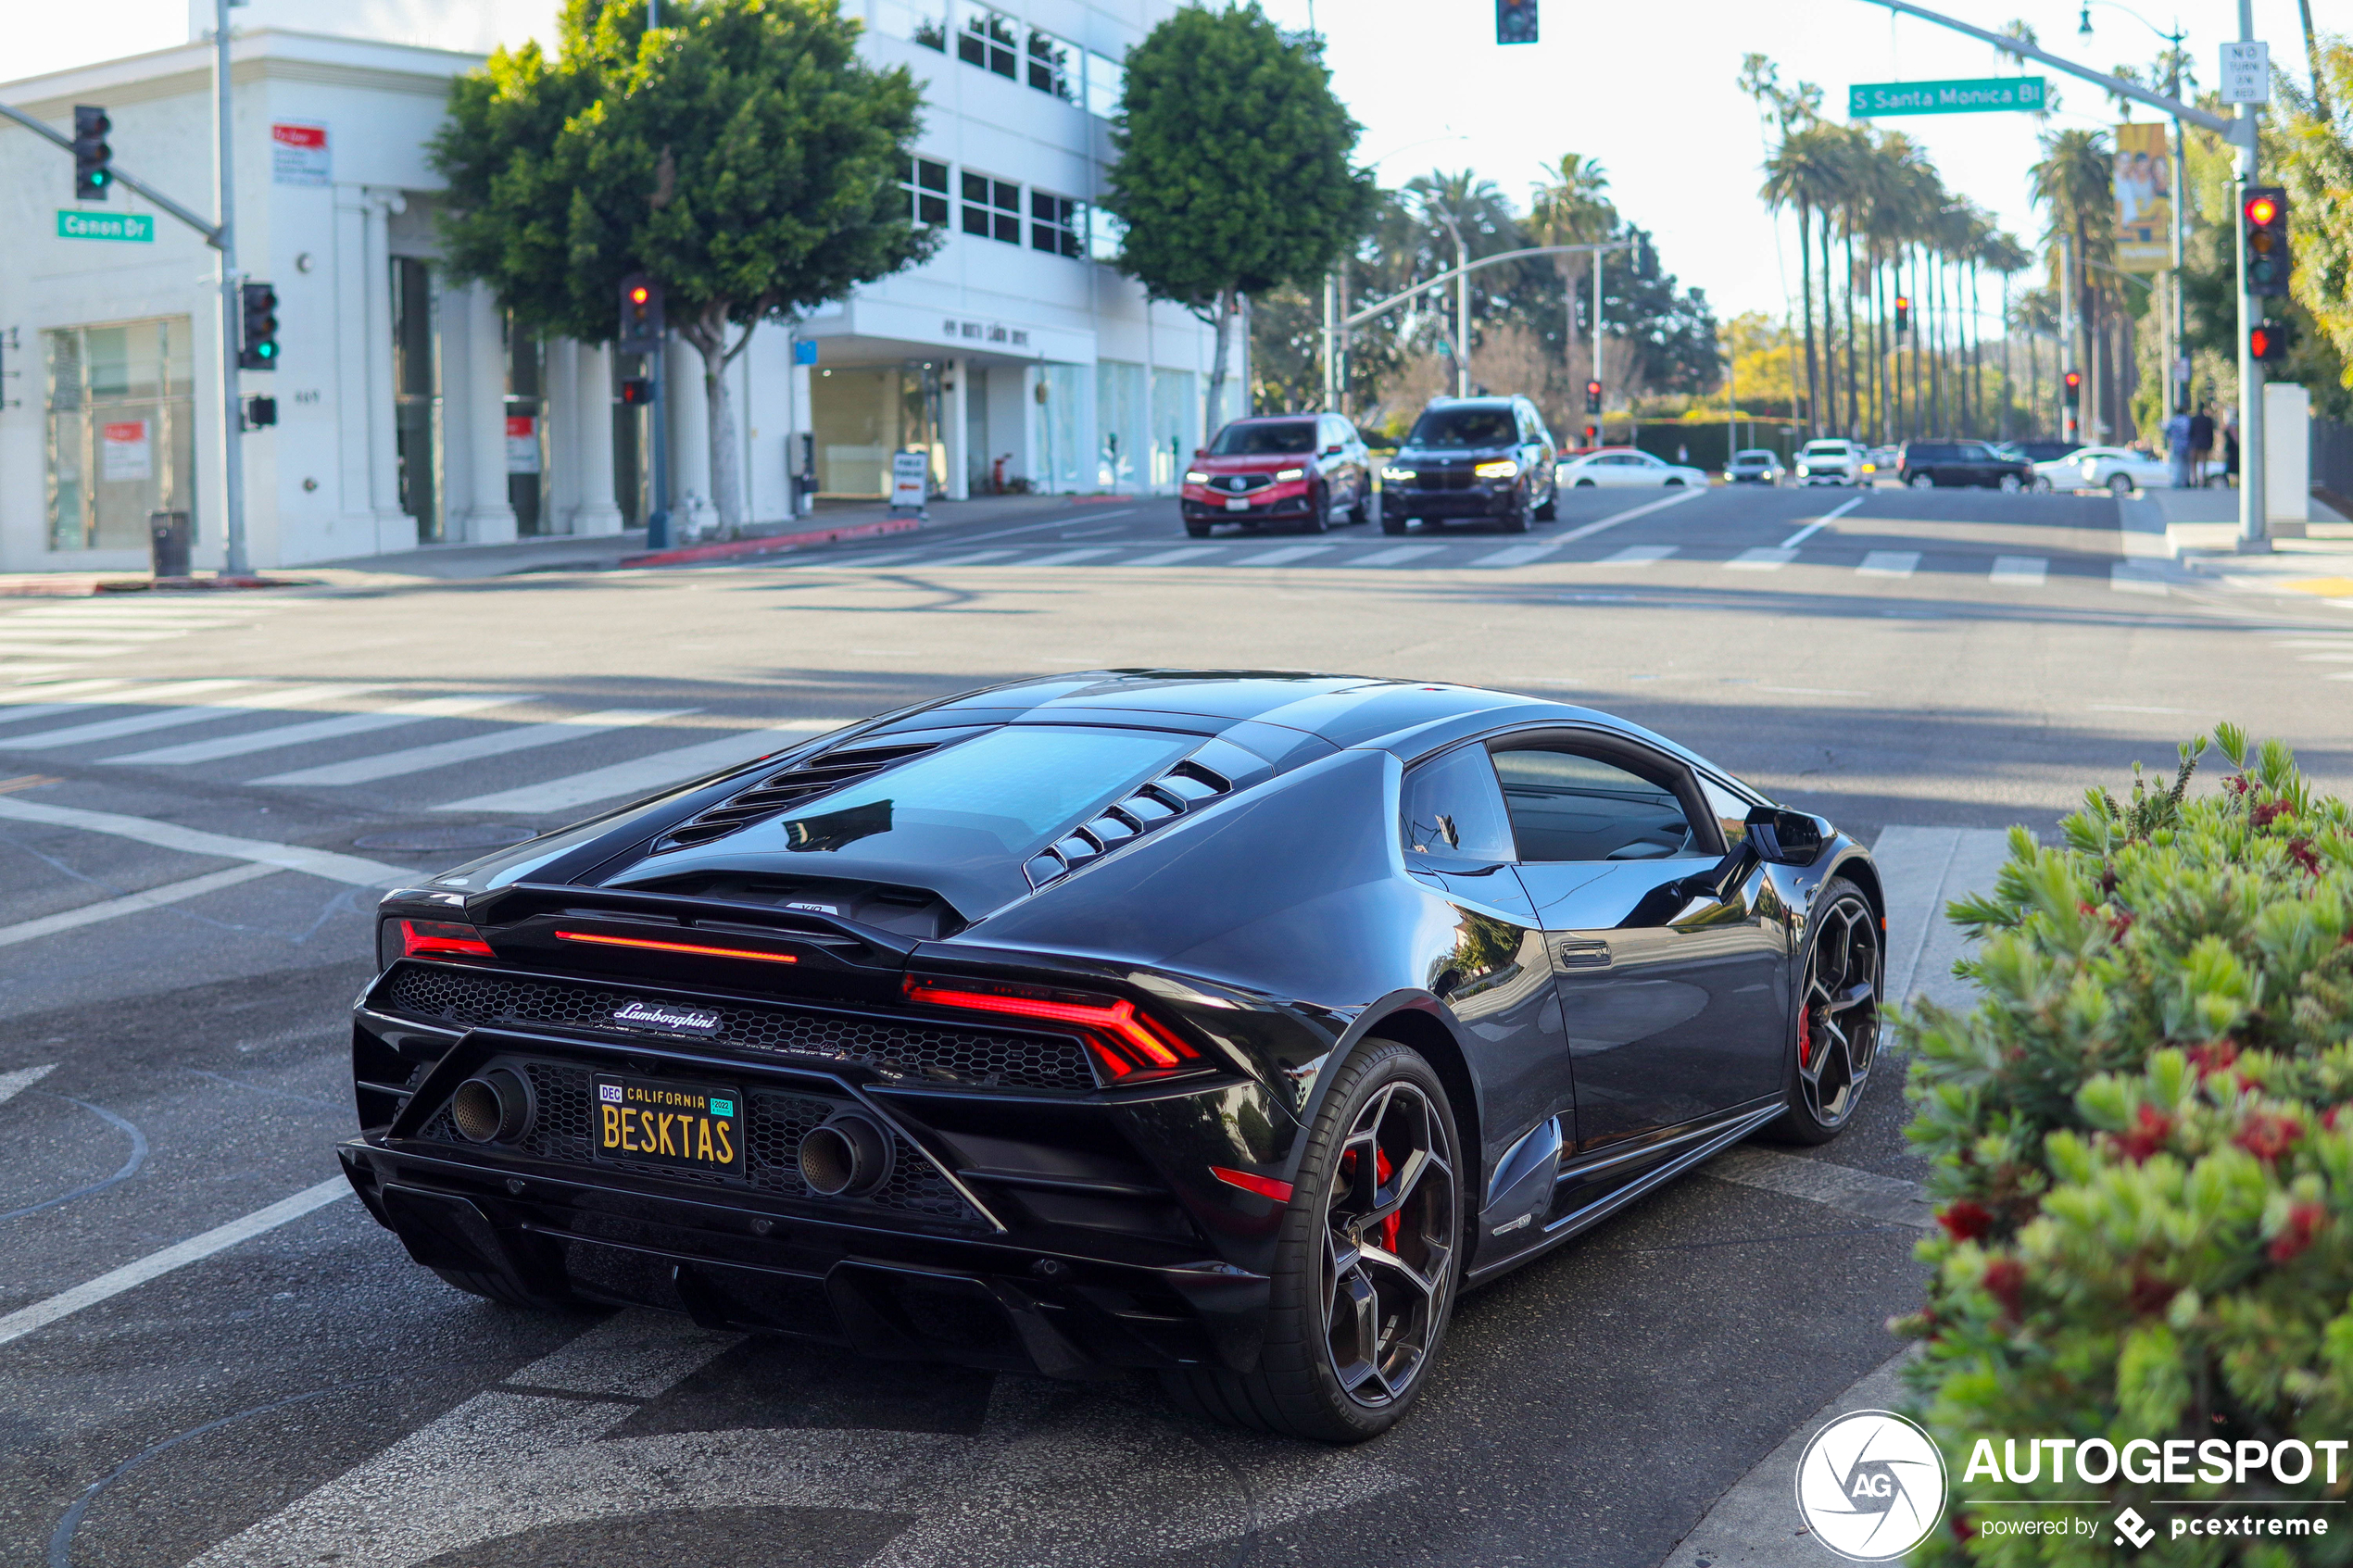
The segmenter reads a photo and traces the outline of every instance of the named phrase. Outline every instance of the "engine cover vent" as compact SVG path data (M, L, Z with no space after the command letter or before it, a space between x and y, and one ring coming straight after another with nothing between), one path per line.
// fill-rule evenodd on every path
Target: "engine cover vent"
M654 854L710 843L758 822L791 810L806 801L937 749L973 732L959 732L919 738L880 737L845 743L770 775L662 834L651 847Z
M1231 792L1232 781L1196 762L1188 759L1054 843L1026 862L1023 870L1034 891L1116 847L1137 838L1202 805Z

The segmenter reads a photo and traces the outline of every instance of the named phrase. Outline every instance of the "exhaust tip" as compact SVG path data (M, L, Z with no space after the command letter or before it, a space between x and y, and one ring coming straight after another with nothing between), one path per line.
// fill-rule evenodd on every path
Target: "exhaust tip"
M889 1177L891 1163L891 1143L885 1132L871 1117L854 1110L837 1113L804 1135L798 1148L798 1166L803 1181L812 1193L826 1197L860 1197L875 1191Z
M453 1095L449 1106L452 1122L460 1135L476 1144L517 1142L529 1129L535 1113L529 1086L520 1074L502 1066L462 1082Z

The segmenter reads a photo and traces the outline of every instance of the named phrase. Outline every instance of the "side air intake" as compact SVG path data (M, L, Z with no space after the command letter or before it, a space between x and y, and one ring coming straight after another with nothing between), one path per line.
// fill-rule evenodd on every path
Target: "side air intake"
M1040 888L1105 853L1185 814L1189 810L1232 791L1230 780L1189 759L1076 828L1026 862L1023 870L1033 889Z
M890 736L846 743L769 775L666 833L653 846L654 854L705 844L799 806L803 802L935 750L976 731L961 731L944 734L936 732L920 738Z

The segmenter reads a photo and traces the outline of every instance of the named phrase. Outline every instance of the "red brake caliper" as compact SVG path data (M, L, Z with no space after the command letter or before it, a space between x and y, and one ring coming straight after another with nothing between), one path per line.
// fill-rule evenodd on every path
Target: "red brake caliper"
M1803 1068L1810 1066L1812 1020L1810 1007L1801 1009L1800 1034L1797 1045L1799 1064Z
M1397 1248L1397 1241L1402 1226L1402 1212L1394 1212L1381 1223L1384 1248L1393 1254ZM1393 1167L1386 1152L1376 1148L1376 1168L1377 1183L1386 1183L1391 1175Z

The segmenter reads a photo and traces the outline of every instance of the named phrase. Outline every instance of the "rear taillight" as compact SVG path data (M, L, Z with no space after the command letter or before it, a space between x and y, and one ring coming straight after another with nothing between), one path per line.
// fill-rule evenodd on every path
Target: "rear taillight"
M474 926L457 922L401 920L397 922L400 940L399 956L406 958L459 957L494 958L493 949Z
M1072 1026L1084 1037L1104 1083L1119 1083L1183 1070L1199 1060L1198 1050L1126 998L995 982L908 976L901 982L904 994L911 1001L931 1006Z

